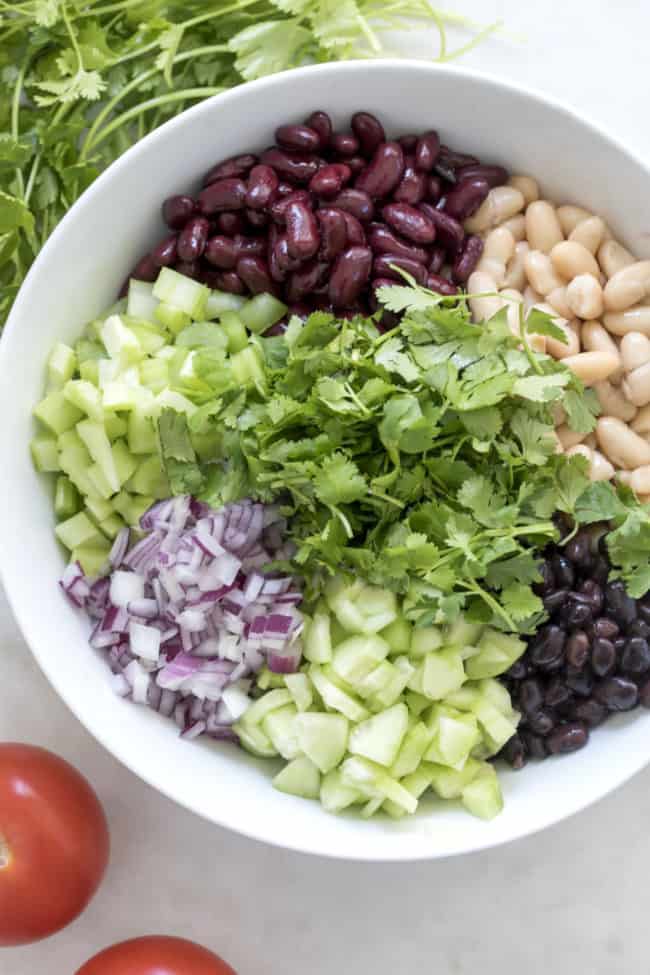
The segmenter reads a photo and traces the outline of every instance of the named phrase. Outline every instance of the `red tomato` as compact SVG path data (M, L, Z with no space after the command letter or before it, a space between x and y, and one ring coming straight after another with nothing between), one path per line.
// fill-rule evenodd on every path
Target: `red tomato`
M109 836L105 815L95 793L82 775L61 758L41 748L22 744L0 743L0 946L24 944L49 936L68 924L80 914L96 891L106 868L109 850Z
M100 952L79 969L76 975L236 975L233 969L219 957L200 945L180 938L163 936L147 936L119 943Z

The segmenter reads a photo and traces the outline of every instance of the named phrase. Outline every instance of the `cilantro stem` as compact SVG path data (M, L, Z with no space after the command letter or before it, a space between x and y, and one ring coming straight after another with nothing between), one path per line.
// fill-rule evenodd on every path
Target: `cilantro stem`
M78 72L85 70L82 55L78 43L76 34L73 29L68 14L66 0L61 0L61 14L77 60L77 68Z
M496 615L500 616L512 631L516 631L517 627L508 613L490 593L485 590L474 580L469 584L460 578L457 583L460 587L482 598L487 605L491 608Z
M18 73L14 89L11 107L11 132L14 139L18 142L19 136L19 121L20 103L24 82L26 72L30 58L26 57ZM22 171L20 167L16 167L16 177L20 196L24 198L24 181Z
M525 353L531 366L535 372L539 375L543 374L543 371L535 356L534 356L528 340L526 325L524 317L524 308L523 303L520 303L519 310L519 330Z

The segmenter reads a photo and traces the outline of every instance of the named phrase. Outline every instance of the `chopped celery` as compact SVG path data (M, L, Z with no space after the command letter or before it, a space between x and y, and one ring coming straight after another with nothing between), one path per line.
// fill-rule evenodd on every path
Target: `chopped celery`
M98 525L113 514L113 507L108 501L101 497L86 497L85 501L87 510L94 520Z
M105 349L99 341L82 338L75 344L75 352L80 366L87 362L95 362L106 357Z
M99 526L104 535L113 540L124 526L124 522L117 514L113 513L108 517L99 523Z
M88 473L89 469L92 464L91 458L83 445L79 440L79 444L60 448L59 463L61 470L65 472L80 492L85 495L94 492L93 485Z
M95 525L85 512L81 511L57 525L55 530L58 539L70 550L89 543L101 542L103 537Z
M280 791L307 799L319 799L321 787L321 775L319 770L313 762L304 755L291 760L273 779L273 786Z
M111 485L108 481L103 471L98 464L94 463L89 466L87 470L87 475L93 490L99 497L105 500L110 498L115 493Z
M58 435L74 427L82 417L83 413L66 400L61 390L55 390L47 395L34 409L34 415L53 432Z
M136 336L119 315L111 315L104 323L101 329L101 336L102 340L111 360L118 362L122 367L138 361L143 358L144 352Z
M104 415L101 394L97 387L87 380L80 379L78 380L68 380L63 389L63 394L66 400L84 413L92 420L103 423Z
M142 516L152 505L156 499L152 496L135 496L131 498L130 516L124 520L130 525L138 525L139 521Z
M71 554L71 560L79 562L85 574L91 578L102 573L106 566L108 557L110 550L110 544L104 540L94 543L89 543L81 545L74 549Z
M140 318L148 321L152 320L159 302L157 298L153 296L153 286L151 283L131 278L129 282L126 311L129 316Z
M112 445L112 450L115 466L121 486L127 482L135 471L138 465L138 461L130 452L125 441L121 439L117 439Z
M207 301L210 296L210 289L199 283L169 268L163 267L152 289L153 296L163 302L179 309L189 315L195 320L199 320L204 317Z
M167 362L159 357L154 359L146 359L141 362L139 368L141 384L156 394L160 393L169 383L169 367Z
M228 347L228 351L232 354L239 352L248 345L248 335L245 327L238 314L229 311L221 314L220 319L220 324L227 339Z
M134 409L153 410L155 399L152 391L141 386L135 386L119 381L108 382L104 387L102 400L104 409L109 411L126 412Z
M42 472L58 472L60 469L58 443L56 437L43 435L38 435L31 440L30 447L33 462L37 471Z
M159 456L155 454L140 460L135 471L128 484L129 489L137 494L163 498L168 495L169 489Z
M267 293L261 293L256 295L244 304L239 310L239 316L244 325L253 333L262 333L283 318L288 309L286 304L280 301L272 295Z
M146 321L127 319L128 326L136 337L143 351L148 355L153 354L166 346L168 339L164 328L159 325Z
M77 357L74 350L64 343L59 342L54 347L48 360L48 374L51 385L55 388L62 387L74 374L77 367Z
M325 774L335 768L344 757L348 741L348 721L341 715L308 712L304 712L295 717L295 722L298 744L303 753L317 766L321 773Z
M94 359L89 359L80 363L79 370L80 378L96 386L99 386L99 371L98 360Z
M85 419L77 424L77 432L87 448L89 453L102 472L113 492L120 491L120 483L112 453L111 445L103 425Z
M156 320L166 327L174 336L182 330L190 324L192 320L189 314L173 305L161 301L155 312L155 316Z
M243 386L253 385L260 389L264 389L266 381L264 368L262 363L260 350L255 346L249 345L231 357L230 361L233 377L237 383Z
M126 420L111 411L104 413L104 426L108 438L112 441L125 436L128 428Z
M156 405L159 410L168 407L180 413L184 413L189 416L196 412L197 408L191 401L181 394L168 389L164 389L156 398Z
M64 475L60 475L57 479L56 483L54 503L55 514L58 520L65 520L77 513L81 506L81 502L79 494L76 488L69 478Z
M128 429L128 446L131 453L136 455L154 453L158 447L158 438L152 417L139 407L129 412L127 421Z
M218 323L205 321L203 322L193 322L185 328L176 336L175 343L178 347L189 348L199 348L212 347L222 349L225 353L228 343L228 336Z
M236 312L246 303L246 299L242 296L214 290L208 295L205 308L205 318L211 320L222 316L224 313L232 311Z

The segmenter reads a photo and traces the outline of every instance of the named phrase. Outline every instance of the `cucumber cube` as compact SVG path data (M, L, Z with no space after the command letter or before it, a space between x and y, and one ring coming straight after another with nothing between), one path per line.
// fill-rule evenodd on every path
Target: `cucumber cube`
M330 626L330 617L326 610L318 608L306 626L306 631L304 636L303 651L305 658L314 663L328 663L332 658L332 646Z
M256 683L259 689L264 690L283 688L286 686L283 675L274 673L264 666L257 676Z
M465 667L468 679L478 679L498 676L506 670L521 656L525 649L525 644L521 639L487 628L482 635L477 645L477 655L467 660Z
M513 715L513 711L511 697L506 687L498 681L492 678L487 678L478 682L477 687L478 692L484 699L490 703L505 716L509 718Z
M106 412L104 416L104 426L108 438L112 441L125 436L127 432L127 423L123 418L112 412Z
M233 724L233 729L238 735L241 745L254 756L267 758L277 756L277 753L267 736L258 725L246 725L243 720Z
M275 788L288 794L308 799L319 799L321 787L321 776L319 770L311 760L305 756L300 756L289 762L273 780L273 784Z
M421 690L424 695L435 701L444 699L448 695L462 686L466 679L462 658L458 650L451 648L435 652L428 653L424 659L422 665Z
M486 820L490 820L499 814L503 808L503 798L495 769L490 765L485 763L479 772L463 790L461 796L461 800L465 808L474 815Z
M295 722L298 744L303 753L308 756L321 772L325 774L335 768L342 760L345 754L348 740L348 721L341 715L309 712L305 712L295 717Z
M308 711L313 702L313 697L312 688L309 679L305 673L297 673L295 674L289 674L284 676L284 681L288 690L292 697L298 711Z
M364 720L370 715L367 709L350 694L340 688L322 671L318 665L312 664L309 669L309 674L311 681L323 700L327 708L338 711L350 720L356 722Z
M356 636L350 637L337 646L332 658L332 668L343 680L355 686L363 681L388 655L390 649L388 643L376 634L369 636Z
M303 749L299 746L296 721L297 711L295 705L291 704L284 707L275 709L268 714L261 722L262 729L269 739L276 750L284 758L288 760L296 758Z
M471 751L481 738L476 719L472 714L457 712L450 708L439 706L434 709L428 730L433 733L431 745L425 754L425 760L452 767L463 767Z
M452 623L447 627L444 641L446 645L461 646L461 647L475 645L484 629L482 624L469 622L461 615Z
M274 710L285 707L287 705L291 704L291 696L288 690L283 688L270 691L254 702L244 715L241 722L248 727L261 724L265 717Z
M372 697L387 689L391 683L397 678L399 680L400 671L394 664L387 660L384 660L378 665L362 680L356 683L355 688L358 694L364 699ZM427 707L430 703L431 702L427 702Z
M416 799L420 798L430 786L434 772L434 767L431 763L422 762L418 768L411 773L407 775L401 780L400 785ZM388 799L383 802L383 808L389 816L394 819L401 819L406 813L405 809L392 801Z
M403 617L398 617L380 632L381 637L389 644L391 654L398 653L408 653L411 646L411 640L413 628L411 624Z
M413 813L417 808L417 799L388 774L385 769L363 757L354 756L346 759L341 768L343 782L355 787L369 798L380 795L385 798L390 799L406 812Z
M405 735L398 753L390 769L390 773L394 778L399 779L414 772L419 766L423 756L430 745L432 738L431 733L425 724L420 721L409 728Z
M355 787L344 781L339 769L333 769L324 776L321 783L320 796L320 802L325 810L332 813L339 812L353 804L360 802L364 799L364 794Z
M383 766L390 767L396 758L403 740L408 728L408 710L405 704L400 703L360 723L351 730L348 748L351 754L361 755Z
M350 632L362 634L376 634L397 619L397 601L394 593L366 584L359 579L351 584L341 577L337 577L328 584L326 591L327 602L343 627Z
M96 386L87 380L81 379L68 381L63 388L63 393L66 400L87 415L90 419L101 423L104 419L104 409L102 405L102 398L100 392Z
M81 501L77 490L74 485L66 475L61 475L57 478L56 485L54 503L55 514L58 520L65 520L77 513L81 506Z
M426 627L414 627L412 635L410 653L411 657L416 658L421 658L426 656L426 654L439 649L443 643L443 637L442 632L438 627L432 626Z
M460 798L464 789L476 776L482 767L482 763L468 757L461 770L457 770L438 764L429 766L435 770L431 780L432 789L441 799L451 799Z
M490 754L496 754L516 731L518 716L513 719L506 718L493 704L483 698L474 706L473 711L482 729L485 741L490 750Z
M30 448L34 465L37 471L42 472L56 472L60 470L59 459L59 449L57 440L55 436L38 435L31 440Z
M89 543L103 542L103 537L86 513L82 511L59 523L56 527L55 532L58 539L70 550Z
M50 355L48 362L48 374L51 385L55 388L62 387L66 382L72 378L77 367L77 357L73 349L63 343L59 342L54 347Z

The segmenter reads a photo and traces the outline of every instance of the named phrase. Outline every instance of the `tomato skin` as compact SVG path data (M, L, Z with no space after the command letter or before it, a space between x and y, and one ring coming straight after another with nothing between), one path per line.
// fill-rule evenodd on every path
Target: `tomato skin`
M207 949L195 943L180 938L167 936L145 936L113 945L92 958L77 971L76 975L236 975L233 969L224 961Z
M109 835L105 814L94 791L84 777L66 761L42 748L18 743L1 743L0 748L0 946L27 944L49 936L67 925L81 913L95 892L105 872L109 854Z

